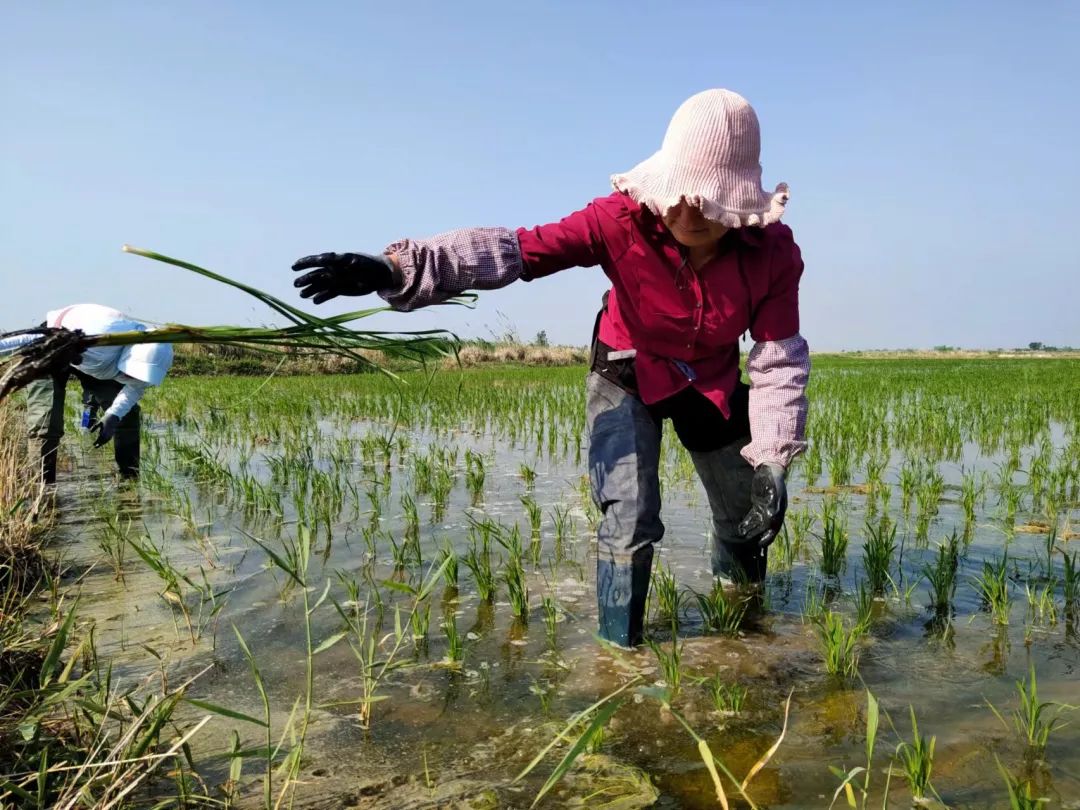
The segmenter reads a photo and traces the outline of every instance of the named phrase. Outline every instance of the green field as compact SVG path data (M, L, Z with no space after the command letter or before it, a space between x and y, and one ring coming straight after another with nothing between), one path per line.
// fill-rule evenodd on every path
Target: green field
M688 456L667 431L662 470L665 534L649 597L651 645L636 654L605 651L595 639L592 530L599 515L587 492L583 368L494 367L407 374L404 385L377 374L280 378L187 376L170 380L144 402L143 476L134 488L115 481L109 457L73 429L66 439L55 524L32 530L58 568L20 603L10 587L5 633L2 762L7 802L32 806L110 806L527 807L544 787L543 807L719 807L706 756L732 806L792 808L845 805L874 806L907 806L915 796L957 807L1024 807L1025 795L1069 808L1080 798L1080 724L1072 710L1080 661L1080 361L1072 359L867 359L817 358L810 388L809 452L792 466L786 531L770 549L768 586L754 599L713 590L709 569L707 504ZM739 782L782 736L779 746L741 792ZM0 507L11 519L28 508L12 494ZM18 426L10 412L3 424L9 439ZM868 719L877 730L868 762Z

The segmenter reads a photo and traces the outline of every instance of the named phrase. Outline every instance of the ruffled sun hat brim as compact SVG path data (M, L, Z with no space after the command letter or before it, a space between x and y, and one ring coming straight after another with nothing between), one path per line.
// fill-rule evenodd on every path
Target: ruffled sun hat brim
M781 220L789 196L787 183L779 183L771 194L760 186L760 172L738 172L737 189L722 181L720 171L670 166L662 149L626 173L612 175L611 181L615 190L625 193L638 203L662 218L683 201L700 210L705 218L730 228L764 226Z

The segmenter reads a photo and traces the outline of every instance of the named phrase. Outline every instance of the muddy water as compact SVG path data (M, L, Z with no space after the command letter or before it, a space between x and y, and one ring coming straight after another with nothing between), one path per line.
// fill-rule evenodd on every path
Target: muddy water
M333 599L349 610L346 579L360 582L360 602L372 599L370 583L396 579L418 585L445 542L466 553L470 513L521 525L528 544L518 465L528 463L538 471L533 496L545 510L542 565L527 564L532 610L527 626L513 619L502 584L493 605L480 602L463 563L458 592L436 587L426 640L404 643L395 668L380 686L369 729L359 723L360 667L346 639L315 656L315 707L296 801L303 807L527 807L565 748L559 747L533 776L515 783L514 776L563 728L569 717L633 679L646 686L662 681L655 655L646 650L614 657L596 644L590 538L573 449L550 458L523 439L515 445L465 429L451 436L411 433L411 453L433 444L459 447L457 481L446 513L433 522L430 497L417 496L424 565L396 572L384 539L373 561L360 529L369 521L364 486L373 473L357 460L341 474L357 486L329 530L321 529L307 575L313 602L331 582L330 598L312 613L314 645L344 629ZM138 683L163 669L173 684L200 672L190 695L257 717L263 710L233 628L242 633L267 684L276 737L305 686L305 636L300 595L251 538L277 549L297 535L295 510L284 497L282 519L246 514L217 487L196 481L165 448L158 463L183 495L117 485L102 457L76 440L59 488L64 525L57 541L81 594L81 615L95 622L98 652L123 682ZM915 709L921 730L938 738L932 783L951 807L1004 806L1005 787L993 761L995 753L1016 773L1025 769L1052 807L1080 807L1080 722L1054 732L1042 760L1027 763L1018 736L986 707L989 701L1008 717L1017 702L1015 682L1035 666L1041 700L1077 703L1080 642L1075 622L1059 612L1056 622L1035 623L1027 613L1021 576L1043 556L1044 535L1005 533L990 496L962 559L953 620L944 631L930 620L925 582L881 602L862 654L861 677L896 727L883 718L870 779L874 806L880 805L889 757L900 738L910 739L909 705ZM785 699L791 694L790 721L779 751L750 784L749 793L759 808L827 807L839 783L829 766L845 770L865 764L865 691L826 676L814 630L802 617L807 590L823 588L814 552L770 576L762 607L735 640L704 635L696 609L689 609L679 630L684 675L674 707L736 776L743 776L782 733ZM550 796L552 807L715 807L716 795L691 735L656 700L630 689L599 745ZM659 556L683 586L706 592L710 586L706 501L696 485L668 470L664 494L667 534ZM188 619L162 596L162 582L129 547L121 563L101 549L110 523L141 542L152 541L177 569L215 591L219 612L187 588ZM903 547L903 580L913 583L945 534L964 523L955 491L947 490L925 544L915 537L914 520L899 513L899 491L889 501ZM969 580L1006 546L1018 569L1009 626L993 627ZM194 745L208 782L224 781L226 768L218 758L236 728L247 745L259 745L258 729L217 716ZM846 500L851 536L847 572L832 587L835 609L854 614L851 597L860 563L865 497L853 492ZM413 490L409 466L395 452L379 529L399 538L404 528L400 496ZM717 712L701 679L718 673L748 688L746 706L735 715ZM483 503L473 507L464 485L464 450L483 453L488 471ZM939 467L949 484L958 485L961 469L993 469L999 460L966 445L962 461ZM405 595L383 585L384 610L369 615L380 639L394 632L394 605L407 606ZM446 666L447 643L439 622L451 613L465 642L461 667ZM575 525L556 561L550 509L568 507ZM342 423L331 416L319 426L329 438L385 430L385 424ZM262 794L260 763L247 761L242 804L258 807ZM794 476L792 509L817 508L822 495ZM545 594L562 608L554 642L549 639L539 604ZM189 428L158 422L153 435L194 443L200 437ZM247 466L264 484L272 482L263 452L254 453ZM891 779L892 806L907 806L910 796L897 772ZM898 456L892 457L887 479L895 489ZM656 624L654 631L669 649L670 630Z

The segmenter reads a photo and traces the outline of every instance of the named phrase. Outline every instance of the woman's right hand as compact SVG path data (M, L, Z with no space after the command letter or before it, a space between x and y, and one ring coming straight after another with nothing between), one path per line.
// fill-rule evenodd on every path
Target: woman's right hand
M323 253L301 258L291 266L294 271L308 270L305 274L295 279L294 286L302 289L300 295L304 298L311 298L316 305L340 295L358 296L393 287L397 276L396 265L391 256L359 253Z

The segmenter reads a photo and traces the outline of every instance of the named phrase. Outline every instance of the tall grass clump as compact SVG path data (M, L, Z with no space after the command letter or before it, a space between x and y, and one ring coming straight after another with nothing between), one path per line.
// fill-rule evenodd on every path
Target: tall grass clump
M0 801L6 807L121 807L134 790L149 797L151 780L160 769L186 773L185 750L210 718L180 724L173 715L195 678L174 686L129 685L121 691L113 682L110 669L99 669L93 634L80 628L78 602L63 599L56 587L52 563L42 557L41 546L52 526L51 496L38 484L38 472L27 456L23 414L9 402L0 402L0 774ZM42 610L41 596L49 599L48 610Z

